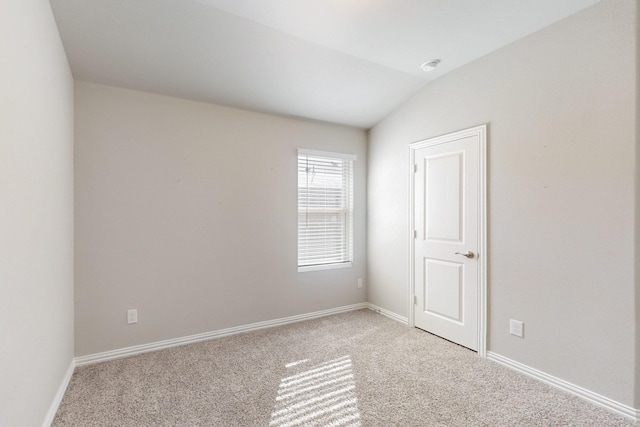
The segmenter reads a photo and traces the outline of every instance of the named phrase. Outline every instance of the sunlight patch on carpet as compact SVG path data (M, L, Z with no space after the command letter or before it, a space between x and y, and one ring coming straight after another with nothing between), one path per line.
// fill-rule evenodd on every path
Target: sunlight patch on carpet
M345 356L309 368L281 379L274 409L271 415L270 427L289 427L314 425L332 427L361 427L360 416L357 406L356 389L350 356ZM290 369L308 363L308 358L285 365Z

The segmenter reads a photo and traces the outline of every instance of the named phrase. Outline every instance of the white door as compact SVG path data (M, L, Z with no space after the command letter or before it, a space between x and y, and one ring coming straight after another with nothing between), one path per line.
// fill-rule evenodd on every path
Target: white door
M479 319L485 315L479 303L483 285L484 263L479 261L486 255L480 251L484 246L484 160L485 126L475 128L412 144L412 156L414 163L413 195L412 200L414 234L412 255L413 259L414 322L415 326L476 351L479 346Z

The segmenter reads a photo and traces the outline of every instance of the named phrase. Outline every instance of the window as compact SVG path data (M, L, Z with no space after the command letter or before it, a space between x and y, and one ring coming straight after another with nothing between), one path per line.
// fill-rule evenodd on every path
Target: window
M306 150L299 149L298 154L298 271L307 271L332 268L351 267L353 258L353 174L355 155Z

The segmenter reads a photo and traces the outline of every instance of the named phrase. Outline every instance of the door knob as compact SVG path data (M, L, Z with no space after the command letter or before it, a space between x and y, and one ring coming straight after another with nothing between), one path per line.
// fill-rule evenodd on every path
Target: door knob
M474 253L470 251L468 251L465 253L455 252L455 254L464 256L470 259L474 258Z

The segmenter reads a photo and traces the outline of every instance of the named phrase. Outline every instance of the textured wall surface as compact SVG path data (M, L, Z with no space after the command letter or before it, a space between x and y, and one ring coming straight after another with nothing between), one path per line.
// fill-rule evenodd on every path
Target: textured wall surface
M365 289L357 289L357 279L366 275L366 134L363 130L260 114L174 98L86 83L76 82L76 356L83 355L338 307L365 301ZM356 154L354 233L354 263L353 268L297 273L297 147ZM126 309L137 308L140 322L126 325Z
M0 19L0 161L0 426L33 426L42 424L73 357L73 81L48 0L9 0L2 3Z
M602 1L597 5L467 65L435 81L371 130L369 147L368 206L369 302L406 316L408 309L408 223L409 143L488 122L488 297L488 350L520 362L628 405L634 405L634 223L635 153L636 5L635 1ZM525 321L525 339L508 335L509 318Z

